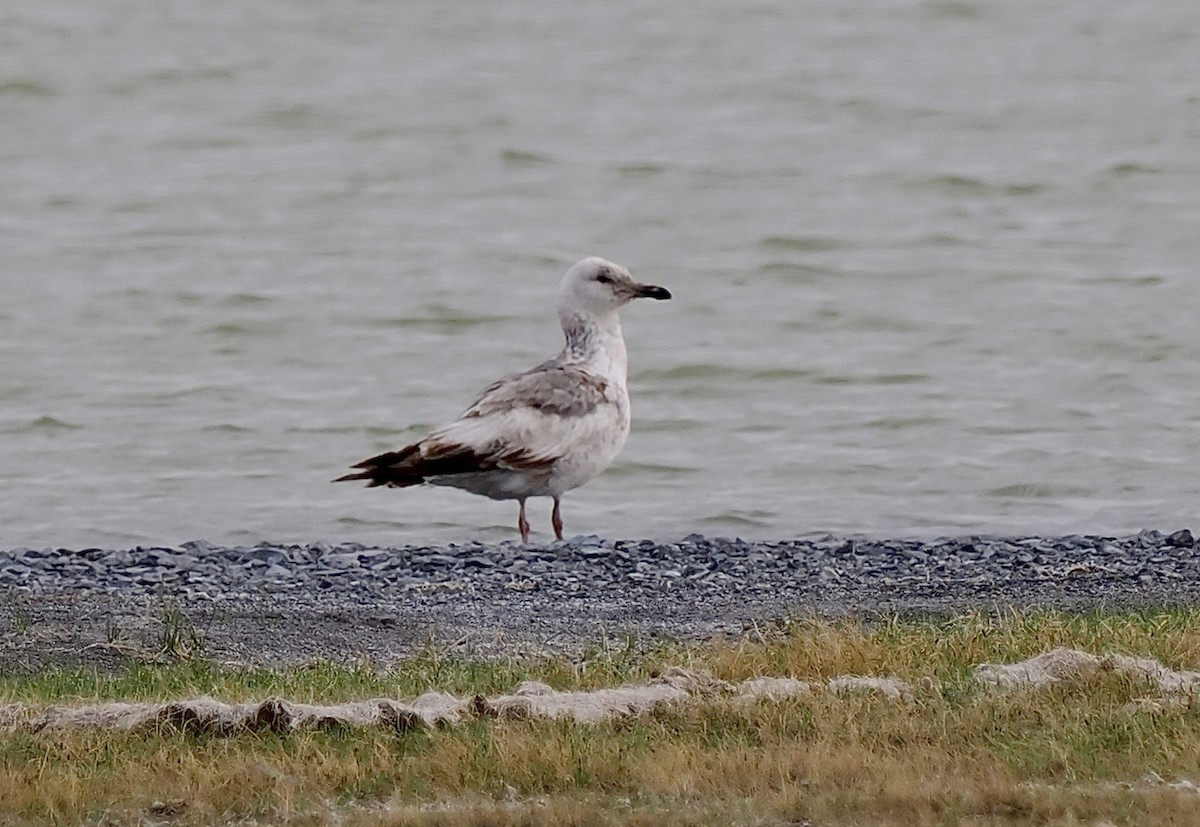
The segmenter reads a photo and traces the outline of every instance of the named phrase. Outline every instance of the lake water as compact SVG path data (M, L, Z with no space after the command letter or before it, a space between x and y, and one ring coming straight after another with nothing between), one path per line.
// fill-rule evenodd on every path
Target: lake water
M691 532L767 539L829 531L875 535L1113 532L1195 525L1200 503L1200 6L1191 0L1014 2L852 0L570 4L458 2L44 2L0 11L0 547L327 540L395 544L515 538L515 507L447 489L388 491L329 484L351 461L402 444L457 413L492 378L536 363L559 349L553 290L569 263L600 254L675 292L675 301L632 305L623 315L631 362L634 432L615 467L563 500L568 532L667 539ZM549 537L549 501L530 502L536 537Z

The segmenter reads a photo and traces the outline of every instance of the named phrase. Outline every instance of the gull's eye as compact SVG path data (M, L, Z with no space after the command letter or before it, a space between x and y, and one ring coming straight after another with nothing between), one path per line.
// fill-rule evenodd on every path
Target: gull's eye
M602 270L596 277L596 281L603 284L611 284L613 280L608 270Z

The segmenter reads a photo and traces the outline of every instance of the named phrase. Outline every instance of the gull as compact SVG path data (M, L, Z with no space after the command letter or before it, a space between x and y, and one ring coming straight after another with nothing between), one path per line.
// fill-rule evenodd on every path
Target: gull
M617 310L635 298L671 299L668 289L635 281L626 268L595 256L581 260L566 272L559 289L558 315L566 341L560 354L526 371L505 376L487 387L459 418L406 447L366 459L351 467L359 469L334 481L366 480L368 487L383 486L401 488L424 483L454 487L497 500L515 499L519 502L518 527L523 543L528 543L530 528L524 509L527 497L546 496L553 498L551 521L557 541L564 538L559 501L565 492L581 486L607 468L622 449L630 430L630 405L627 387L627 355Z

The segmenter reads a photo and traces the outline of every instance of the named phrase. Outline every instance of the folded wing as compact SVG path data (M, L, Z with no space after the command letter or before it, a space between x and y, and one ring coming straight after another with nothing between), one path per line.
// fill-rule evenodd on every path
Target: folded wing
M405 487L418 484L430 478L499 470L549 474L554 465L578 443L590 439L599 429L609 429L620 413L609 395L608 382L575 366L552 360L530 370L508 376L489 386L458 420L436 430L422 440L397 451L384 453L355 464L356 471L334 481L365 480L369 486Z

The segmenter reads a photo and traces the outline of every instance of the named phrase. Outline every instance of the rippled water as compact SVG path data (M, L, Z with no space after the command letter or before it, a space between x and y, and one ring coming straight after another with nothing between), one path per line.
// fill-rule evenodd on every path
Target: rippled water
M706 533L768 538L824 531L893 535L983 532L1119 532L1186 525L1198 514L1200 442L1200 7L1191 2L784 2L547 4L535 3L85 3L51 0L0 11L0 546L335 540L394 543L512 538L516 507L449 490L369 491L327 483L351 461L401 443L456 413L491 378L544 358L560 345L551 302L560 272L582 255L601 254L674 291L675 302L633 305L626 313L635 430L618 465L564 501L568 531L631 537ZM549 507L538 502L530 516L544 539Z

